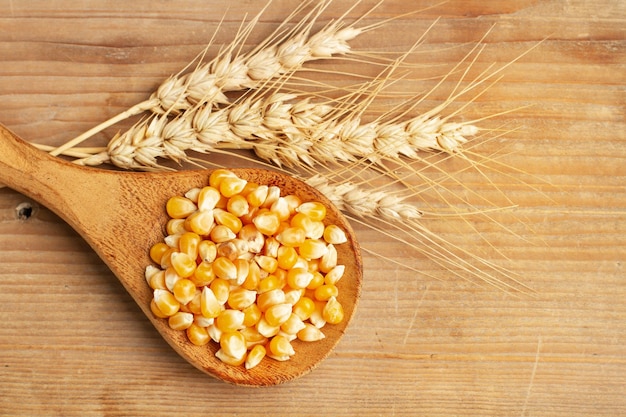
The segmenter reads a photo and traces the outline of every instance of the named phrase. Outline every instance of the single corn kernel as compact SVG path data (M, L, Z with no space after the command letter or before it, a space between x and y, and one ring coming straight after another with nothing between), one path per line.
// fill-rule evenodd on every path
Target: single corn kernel
M301 296L299 300L294 304L293 309L293 313L299 316L301 320L305 321L309 319L315 309L315 305L314 301L310 298L306 296Z
M152 312L156 317L161 318L167 318L168 316L162 312L161 311L156 304L155 300L153 298L150 303L150 308Z
M325 278L325 284L335 285L343 276L345 271L345 265L338 265L326 273Z
M302 268L293 268L288 271L287 279L287 283L291 288L296 289L302 289L307 287L313 278L313 273L309 272L308 269Z
M221 337L223 332L219 329L215 323L206 328L208 334L213 341L219 344Z
M176 250L178 249L170 247L166 252L162 255L160 265L162 269L165 269L171 266L171 254L178 251Z
M325 338L324 333L320 329L313 325L309 323L305 323L304 328L300 330L297 334L298 339L307 342L312 342L321 340Z
M194 315L194 324L200 327L207 328L212 325L214 324L215 320L214 318L207 318L205 317L200 313Z
M160 264L161 264L161 260L163 256L170 248L168 245L163 242L158 242L151 247L149 253L150 257L155 263Z
M323 237L326 242L330 244L341 244L347 242L347 237L345 232L338 226L333 224L329 224L331 225L326 226L324 230Z
M297 247L304 243L306 236L304 229L297 227L288 227L277 235L276 238L282 245L290 247Z
M205 286L202 290L201 297L201 314L206 318L214 318L218 317L222 310L222 307L212 290L208 287Z
M262 345L258 344L253 347L248 354L245 360L245 367L248 371L253 368L259 364L266 355L266 348Z
M314 259L318 259L322 257L326 253L327 249L327 244L321 240L317 239L307 239L299 246L298 251L301 257L309 260Z
M322 314L323 317L326 322L332 324L338 324L343 320L344 314L343 308L341 304L337 300L335 296L332 296L327 302L323 309Z
M260 255L255 255L254 260L259 266L263 270L271 274L275 272L278 267L278 262L276 258L270 256Z
M252 221L253 223L260 232L268 236L274 235L277 232L281 222L277 214L270 211L264 211L257 214Z
M265 201L268 195L269 186L265 185L260 185L249 192L246 198L250 206L255 207L260 207Z
M168 323L170 327L174 330L185 330L190 327L193 323L193 314L185 312L179 311L173 315L168 318Z
M306 230L306 234L307 238L318 240L323 238L323 234L325 229L325 226L323 222L319 221L312 221L310 225L309 224L309 229Z
M236 177L235 173L227 169L216 169L210 174L209 179L209 185L214 188L219 189L220 185L224 178L231 177L229 178Z
M239 331L244 337L246 341L246 346L249 350L254 346L260 344L265 344L269 340L265 336L261 335L255 327L245 327Z
M165 280L165 285L167 290L172 291L174 286L179 280L183 279L175 270L175 269L171 266L164 270Z
M257 297L256 303L261 312L265 312L269 308L274 305L282 304L285 303L285 293L281 288L277 288L263 293L260 293Z
M313 201L311 202L306 202L301 204L296 210L297 212L305 214L309 217L314 221L321 221L325 219L326 213L326 207L320 202Z
M260 294L276 289L279 289L283 287L281 280L275 275L268 275L267 277L260 279L259 284L258 282L257 292Z
M200 326L194 323L192 323L186 330L187 336L191 343L197 346L203 346L209 343L210 338L206 329L206 328Z
M195 261L195 258L191 258L187 253L181 252L173 252L171 255L171 262L172 266L178 275L183 278L187 278L193 275L197 265Z
M178 246L180 251L187 254L191 259L196 260L198 256L198 248L200 243L202 239L197 233L191 232L187 232L180 235Z
M278 335L273 337L269 344L269 348L271 353L276 356L280 357L285 356L291 356L295 354L295 350L293 348L290 341L285 337L281 335Z
M319 259L319 270L324 273L327 273L334 268L337 264L337 250L333 244L328 244L326 253Z
M196 288L195 291L193 298L185 305L184 306L187 310L195 315L201 315L201 290L198 288ZM183 306L181 304L181 310Z
M270 208L272 204L280 198L281 192L280 188L277 186L272 185L268 187L268 191L267 196L261 206L263 208Z
M191 280L187 279L181 279L174 284L172 291L177 301L184 305L192 301L196 293L196 286Z
M247 290L243 288L239 287L230 291L227 303L232 309L243 310L253 304L256 300L256 292L251 290Z
M270 326L280 326L288 320L292 312L292 305L287 303L271 305L265 312L264 316L266 320Z
M210 233L210 239L216 243L220 243L228 241L237 238L236 234L228 227L224 225L217 225L213 227Z
M204 210L198 210L187 217L185 221L185 228L199 235L204 236L209 235L215 225L215 221L214 216L212 211Z
M244 314L244 319L243 324L247 327L252 327L256 325L262 316L262 313L257 304L255 302L249 306L243 309L242 311Z
M233 240L224 242L217 244L217 257L225 257L232 261L238 258L240 254L239 250Z
M237 268L233 262L228 258L224 256L218 256L213 263L213 269L216 276L222 279L227 280L233 280L237 278Z
M325 284L316 288L314 294L314 298L319 301L328 301L332 297L336 297L339 293L338 289L335 285L331 284Z
M220 339L220 347L223 352L229 356L235 358L239 358L245 355L247 351L246 345L246 341L244 337L240 332L236 331L231 331L229 332L224 332Z
M173 196L167 201L166 206L166 210L169 217L176 219L180 219L185 218L197 210L197 206L190 199L180 196Z
M262 233L258 230L254 224L245 224L242 228L238 234L238 238L248 243L248 251L252 253L260 253L265 245L265 238Z
M242 284L242 287L249 290L257 290L259 283L261 279L261 270L256 262L249 262L249 268L247 276L245 280Z
M186 230L184 227L185 218L180 218L182 219L169 219L166 225L166 231L168 235L173 235L182 234L186 232Z
M170 247L177 249L178 249L179 245L179 241L181 234L178 234L174 235L169 235L164 238L164 243Z
M165 289L167 288L165 280L165 271L161 270L154 274L150 277L149 285L153 290L158 289Z
M247 183L247 181L243 179L236 176L225 176L219 184L219 188L220 192L224 197L229 198L243 191Z
M219 190L214 187L208 186L204 186L200 191L198 195L198 209L204 211L212 211L217 205L221 198Z
M275 336L280 331L280 327L278 326L272 326L268 323L264 317L261 317L260 319L255 326L257 331L262 335L267 338L269 338Z
M290 212L291 215L295 214L297 207L298 207L302 204L302 200L297 196L293 194L291 194L284 197L285 202L286 201L289 208Z
M245 259L237 259L233 261L233 262L237 270L237 277L234 281L230 280L232 285L240 286L244 283L248 276L250 268L250 262Z
M242 311L231 309L226 309L217 316L215 323L219 329L223 332L233 332L240 329L244 327L243 322L244 318L244 314Z
M213 242L209 240L202 240L198 246L198 256L201 260L205 262L212 263L216 259L217 253L217 245Z
M236 358L226 354L222 349L219 349L215 354L216 357L222 361L222 362L232 366L239 366L244 363L246 356L245 354L239 358Z
M283 197L279 197L272 203L270 207L270 211L276 213L281 221L285 221L289 218L291 214L289 205Z
M189 189L184 195L185 197L189 199L193 202L197 204L198 202L198 197L200 193L201 189L202 188L196 187Z
M243 195L239 194L233 196L229 199L226 207L228 212L239 218L249 213L250 209L250 206L246 198Z
M218 224L223 225L229 228L233 233L237 234L242 229L243 225L241 220L236 216L230 212L226 210L218 209L214 209L213 214L215 220Z
M308 286L306 288L310 290L314 290L324 284L324 275L323 275L318 271L317 271L313 273L313 278L310 282Z
M155 303L158 308L164 315L168 317L173 315L179 311L180 307L180 303L176 299L173 294L166 290L156 289L153 293Z
M304 293L304 289L290 289L287 285L284 290L285 294L285 302L291 304L292 306L296 304L299 299L301 298Z
M151 264L150 264L148 265L147 265L144 271L144 276L147 282L149 283L151 278L156 274L161 271L161 269Z
M277 257L278 267L284 270L288 270L294 267L298 259L298 254L295 248L287 246L280 246L278 250Z
M210 284L216 277L215 273L213 269L213 264L209 262L203 261L197 266L193 275L189 279L198 287L206 286Z
M281 330L290 335L295 335L305 327L305 324L299 316L292 312L289 317L281 326Z
M228 281L224 279L220 278L216 278L211 282L210 287L219 303L223 306L227 301L229 296L230 290L230 285Z

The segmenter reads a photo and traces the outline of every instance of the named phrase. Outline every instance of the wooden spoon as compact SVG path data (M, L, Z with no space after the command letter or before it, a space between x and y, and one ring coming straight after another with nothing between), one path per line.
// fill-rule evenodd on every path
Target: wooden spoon
M63 219L82 236L114 273L165 340L187 361L202 371L219 379L238 385L267 386L282 383L306 374L322 361L336 345L351 320L359 298L362 278L362 265L360 250L350 225L341 213L321 193L300 181L286 175L261 169L232 169L241 177L258 183L279 186L284 194L297 194L303 201L318 200L327 206L327 222L339 225L347 232L349 242L337 246L339 262L346 265L345 276L338 282L340 303L344 306L345 317L341 324L324 326L325 339L315 342L293 341L296 354L290 361L279 362L266 358L256 367L248 371L242 366L236 367L224 364L213 355L219 347L214 343L199 348L187 341L185 332L170 329L166 320L154 317L148 306L153 295L144 277L145 267L151 263L148 252L153 244L163 239L166 220L165 203L169 197L183 194L191 188L207 185L210 171L186 171L170 173L151 173L119 172L78 166L47 154L28 144L0 124L0 181L44 205Z

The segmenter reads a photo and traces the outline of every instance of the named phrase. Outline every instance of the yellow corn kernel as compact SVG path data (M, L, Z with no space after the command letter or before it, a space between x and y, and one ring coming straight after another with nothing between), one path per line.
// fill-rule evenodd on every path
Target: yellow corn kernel
M200 326L194 323L192 323L186 330L186 334L191 343L197 346L203 346L209 343L210 338L206 329L206 328Z
M178 219L186 218L191 214L197 210L197 206L190 199L180 196L173 196L167 201L166 205L166 209L167 213L171 218Z
M215 259L217 255L217 245L213 242L209 240L202 240L198 246L198 256L200 260L205 262L212 263Z
M271 340L269 344L269 349L272 355L279 357L286 356L291 356L295 354L295 350L293 348L290 341L285 337L281 335L275 335Z
M170 248L168 245L163 242L158 242L151 247L149 253L151 259L156 263L160 265L161 264L161 260L163 256Z
M215 320L214 318L208 318L204 317L201 313L196 313L198 314L194 314L194 324L195 324L200 327L207 328L212 325L214 324Z
M167 290L172 291L174 286L178 281L182 279L177 273L174 268L170 266L166 269L164 273L165 275L165 285Z
M246 242L248 247L248 251L252 253L260 253L265 245L265 238L262 233L258 230L254 224L245 224L242 228L238 234L238 238Z
M214 318L218 317L222 310L222 307L212 290L208 287L205 286L202 290L201 297L201 314L206 318Z
M150 308L152 312L156 317L161 318L166 318L169 317L162 312L161 311L156 304L154 298L152 298L150 304Z
M264 314L266 320L270 326L280 326L288 320L291 314L292 310L292 305L287 303L280 304L276 304L268 307Z
M171 255L171 264L174 269L179 276L183 278L187 278L193 275L197 265L194 258L192 259L187 253L181 252L173 252Z
M278 288L262 293L257 296L256 304L261 312L265 312L269 308L274 305L281 304L285 303L285 294L283 290Z
M156 289L153 293L154 300L157 308L167 317L171 316L179 311L180 307L180 303L176 299L173 294L166 290Z
M166 252L162 255L160 265L162 269L165 269L171 266L171 254L178 251L176 250L178 249L170 247Z
M220 278L216 278L211 282L210 287L219 303L223 305L227 302L229 296L230 290L230 285L228 281L224 279ZM214 266L215 268L215 263Z
M233 332L240 329L244 327L243 322L244 318L244 314L242 311L231 309L226 309L219 314L215 321L216 326L224 333L229 332Z
M324 333L320 329L313 325L309 323L304 323L304 328L300 330L297 334L298 339L307 342L312 342L321 340L325 338Z
M289 208L290 212L291 215L295 214L297 207L298 207L302 204L302 200L296 195L292 194L284 197L285 202L286 201Z
M237 238L236 234L228 227L224 225L215 225L209 235L211 240L216 243L220 243L228 241Z
M174 330L185 330L190 327L193 323L193 314L186 312L179 311L168 318L168 323L170 327Z
M313 273L313 277L309 284L306 288L309 290L314 290L318 288L320 286L324 284L324 275L323 275L318 271L317 271Z
M182 304L186 304L190 302L194 297L196 293L196 286L191 280L187 279L181 279L176 282L173 287L172 291L175 298Z
M239 358L236 358L226 354L222 349L219 349L214 355L224 363L228 365L235 366L239 366L244 363L246 356L245 354Z
M333 269L337 264L337 250L333 244L328 244L326 253L319 259L318 267L320 271L324 273L327 273Z
M219 189L220 185L224 178L231 177L236 177L235 173L227 169L216 169L210 174L209 179L209 185L214 188Z
M177 249L178 249L179 240L181 235L179 234L175 234L177 235L169 235L164 238L164 243L170 247Z
M235 280L237 277L237 268L231 260L223 256L219 256L221 257L217 257L213 263L213 269L217 277L226 280Z
M217 257L225 257L232 261L234 261L240 255L239 250L232 240L224 242L217 244Z
M285 221L289 218L291 214L289 205L286 200L282 197L278 197L270 206L270 211L276 213L281 221Z
M327 302L323 309L322 314L323 317L326 322L332 324L338 324L343 320L344 314L343 308L334 295Z
M220 339L220 347L223 352L227 355L234 358L239 358L245 355L247 351L246 345L246 341L244 337L240 332L236 331L231 331L223 333Z
M247 183L245 179L240 178L236 176L225 176L222 180L219 185L220 192L224 197L229 198L243 191Z
M290 335L295 335L305 327L305 323L303 321L299 316L294 313L291 313L287 320L281 325L281 330Z
M276 258L270 256L260 255L255 255L254 260L259 266L263 270L271 274L275 272L278 267L278 262Z
M298 251L300 256L308 260L321 258L325 254L327 250L327 244L321 240L317 239L307 239L299 246Z
M262 345L258 344L253 347L248 354L245 360L245 367L248 371L253 368L259 364L266 355L266 348Z
M277 235L276 238L282 245L290 247L297 247L304 243L306 236L304 229L297 227L288 227Z
M197 289L196 287L195 292L193 297L185 306L187 310L195 315L201 315L201 291L198 287ZM184 306L181 306L181 310L182 308Z
M321 221L325 219L326 213L326 207L322 203L315 201L307 202L301 204L296 210L297 212L306 214L309 217L314 221Z
M244 313L244 319L243 324L247 327L252 327L256 325L262 316L262 313L257 304L253 303L241 311Z
M336 266L326 273L325 278L325 284L335 285L343 276L345 271L345 265L338 265Z
M198 202L198 197L200 193L201 189L202 188L196 187L189 189L184 195L185 197L189 199L193 202L197 204Z
M239 331L244 337L246 341L246 347L249 349L256 345L262 344L266 344L268 340L265 336L261 335L256 328L252 326L253 327L245 327Z
M265 201L267 197L269 188L267 185L259 185L248 193L246 197L247 201L251 207L260 207Z
M249 262L249 268L247 276L244 282L241 284L244 289L251 290L257 290L258 286L261 279L261 272L260 268L256 262Z
M198 200L197 204L199 210L206 211L212 211L216 207L222 196L217 188L209 186L204 186L200 191L198 195Z
M273 186L273 185L268 187L268 192L267 196L261 206L261 207L269 209L274 202L277 201L280 196L281 192L280 188L277 186Z
M198 248L200 243L202 239L197 233L191 232L187 232L180 235L178 243L178 247L180 251L187 254L191 259L195 260L198 256Z
M304 289L292 289L287 286L286 286L282 289L285 293L285 302L291 304L292 306L296 304L296 303L304 294Z
M268 323L264 317L261 317L259 321L257 323L255 327L258 332L265 337L268 338L275 336L280 331L280 327L278 326L272 326Z
M197 267L193 275L189 279L198 287L210 285L212 281L216 278L212 263L204 261L202 261Z
M268 210L258 212L252 221L258 230L265 235L269 236L273 235L277 232L281 222L277 214L272 212Z
M307 287L310 283L313 278L313 273L309 272L308 269L295 267L289 270L287 276L287 283L291 288L296 289L302 289Z
M305 231L306 233L307 238L314 239L322 239L325 227L323 222L319 221L312 221L309 226L309 228Z
M279 247L277 257L278 267L284 270L288 270L294 267L298 259L298 254L295 248L286 246Z
M326 242L330 244L341 244L347 242L347 238L346 234L343 229L336 225L332 224L326 226L324 230L323 237Z
M181 219L169 219L166 225L166 231L168 235L174 235L181 234L185 233L186 229L184 227L185 219L181 218Z
M212 324L206 328L208 334L213 341L219 344L221 337L223 332L219 329L215 323Z
M228 201L226 207L228 212L229 212L238 218L245 215L249 213L250 206L246 198L242 194L232 196Z
M256 292L252 290L247 290L243 288L239 287L230 291L227 303L232 309L243 310L253 304L256 300Z
M223 225L229 228L232 232L236 234L240 231L243 226L242 221L236 216L230 212L226 210L218 209L214 209L213 214L215 220L218 224Z
M293 313L299 316L301 320L305 321L309 319L315 309L315 305L314 301L310 298L306 296L301 296L299 300L294 304L293 309Z
M158 289L165 289L167 288L165 280L165 271L161 270L159 270L159 271L151 276L149 281L149 285L153 290Z
M185 228L190 231L202 236L209 235L213 228L215 223L215 220L212 211L203 210L199 210L189 215L185 220Z
M276 289L279 289L283 287L281 280L275 275L268 275L267 277L260 279L257 288L257 292L260 294Z
M338 289L335 285L331 284L325 284L316 288L314 294L314 298L319 301L328 301L332 297L336 297L339 293Z
M233 260L233 262L237 270L237 277L234 281L230 281L232 285L240 286L244 283L248 276L250 268L250 262L246 259L240 259Z

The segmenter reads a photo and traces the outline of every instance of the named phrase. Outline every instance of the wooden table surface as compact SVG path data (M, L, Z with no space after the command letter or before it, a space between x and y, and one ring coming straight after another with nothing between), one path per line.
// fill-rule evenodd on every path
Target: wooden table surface
M397 19L350 42L356 51L403 53L440 16L439 22L426 37L419 60L429 65L408 77L415 92L434 84L417 78L447 71L493 26L475 66L504 65L525 51L532 50L502 73L503 78L467 107L459 117L465 120L516 110L478 123L483 127L503 130L471 151L500 160L509 169L460 172L453 177L467 188L509 209L493 212L493 217L435 218L427 226L450 242L512 270L535 294L514 294L463 280L427 257L384 234L355 223L364 253L364 286L357 314L335 351L312 373L283 385L259 389L239 387L211 379L185 362L163 341L109 270L74 231L43 206L26 220L16 217L16 207L30 199L8 188L0 189L0 414L8 416L248 415L626 416L626 125L624 117L626 74L626 2L615 0L531 0L513 1L453 0L429 10ZM162 80L183 68L209 41L219 21L226 16L215 42L228 43L246 13L253 16L266 4L263 0L234 1L216 0L154 1L0 0L0 122L30 141L56 146L147 97ZM276 0L245 45L252 46L286 17L296 1ZM365 19L366 24L378 22L436 2L388 0ZM320 19L322 23L343 14L353 1L336 0ZM349 22L376 2L365 0L346 18ZM446 84L421 107L432 107L445 96ZM344 62L338 69L349 70L359 64ZM91 143L103 145L107 139L101 134ZM459 98L458 104L469 103L471 95Z

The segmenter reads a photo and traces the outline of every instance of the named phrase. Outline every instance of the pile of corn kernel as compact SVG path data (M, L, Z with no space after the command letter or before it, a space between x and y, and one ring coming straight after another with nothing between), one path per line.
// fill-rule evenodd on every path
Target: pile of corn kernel
M154 315L167 320L172 329L185 331L190 342L201 347L213 341L219 345L216 355L222 362L251 369L260 363L266 356L279 361L289 360L295 353L292 343L296 339L306 342L318 341L325 337L322 329L326 323L337 324L343 320L343 307L337 299L338 293L337 283L344 274L345 266L338 264L336 246L347 241L345 232L335 224L325 225L326 207L320 202L303 202L295 195L282 196L280 188L245 181L230 170L219 169L210 174L208 187L190 189L184 196L174 196L167 201L166 208L169 218L165 240L150 247L150 257L158 266L148 265L145 272L146 279L154 294L150 307Z

